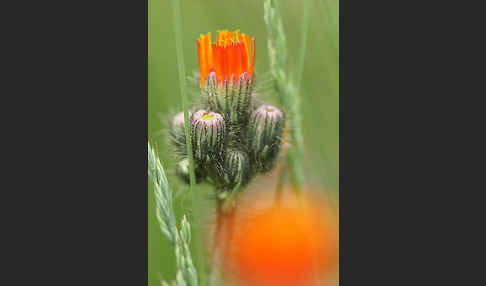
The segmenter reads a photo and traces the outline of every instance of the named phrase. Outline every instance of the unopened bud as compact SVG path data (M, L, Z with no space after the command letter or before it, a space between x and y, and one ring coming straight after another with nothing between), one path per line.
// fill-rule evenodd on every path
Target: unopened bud
M186 147L185 127L184 126L184 112L178 112L173 118L170 125L170 130L169 132L172 143L174 144L178 152L182 154L187 154Z
M190 183L189 165L189 161L188 158L185 158L182 160L177 164L176 173L178 177L188 184ZM200 183L206 176L206 175L203 169L196 166L195 171L195 175L196 183Z
M252 160L253 160L257 167L258 171L265 172L273 168L276 159L280 150L282 132L285 122L284 114L277 107L266 105L262 105L256 110L255 110L250 119L249 126L249 143Z
M252 95L252 80L248 72L244 72L240 76L236 76L233 74L231 78L226 78L221 82L218 83L215 73L211 72L206 81L205 95L210 108L210 109L225 115L232 123L240 123L248 121Z
M237 94L236 100L236 104L233 104L232 112L236 114L236 122L247 122L249 115L250 111L252 88L252 79L249 73L245 72L240 76L238 80L238 84L236 88Z
M213 159L218 158L222 155L225 137L225 123L223 117L217 113L204 110L199 110L193 114L191 122L191 136L194 158L202 163L207 162Z
M249 179L249 161L248 157L244 152L235 150L230 150L226 152L224 163L225 181L228 188L232 189L238 186L245 186Z

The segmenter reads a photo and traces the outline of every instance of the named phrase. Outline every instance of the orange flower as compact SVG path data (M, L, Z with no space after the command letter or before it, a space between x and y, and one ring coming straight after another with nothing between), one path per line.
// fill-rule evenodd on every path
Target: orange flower
M244 212L253 213L242 218L235 218L233 222L235 229L230 241L226 241L227 247L223 260L225 265L227 277L234 277L241 285L264 286L308 286L321 285L322 281L329 277L337 264L338 246L338 229L336 217L325 201L307 198L302 201L295 200L289 203L257 210L251 207Z
M244 73L248 73L253 77L255 54L255 39L252 37L253 49L253 54L251 46L250 37L237 31L233 32L223 30L219 32L215 43L211 44L211 33L209 32L205 35L201 35L197 41L201 87L205 88L205 81L211 72L215 72L216 79L219 86L226 80L231 80L233 76L239 77Z

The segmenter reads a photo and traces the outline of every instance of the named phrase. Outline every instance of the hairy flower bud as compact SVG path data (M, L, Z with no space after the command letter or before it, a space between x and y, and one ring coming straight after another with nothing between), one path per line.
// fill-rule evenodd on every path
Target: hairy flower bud
M201 163L204 163L222 156L225 137L225 123L223 117L217 113L204 110L199 110L192 115L191 124L191 138L194 158Z
M218 83L215 72L211 72L206 81L205 96L210 109L225 115L225 117L232 123L240 123L247 122L249 116L249 112L251 104L252 92L252 80L249 73L245 72L238 76L232 75L232 77L224 79L221 83Z
M235 87L235 91L237 92L237 96L233 105L232 110L232 114L236 114L236 117L234 121L241 123L241 122L245 122L248 120L251 103L252 85L252 79L248 73L243 73L239 78L237 87Z
M225 181L228 188L232 189L238 186L245 186L249 179L249 161L248 157L244 152L235 150L230 150L226 152L224 163Z
M251 153L251 157L259 172L266 172L273 168L276 159L280 149L282 132L285 122L284 114L276 107L268 105L263 105L254 111L250 119L249 126L249 144Z
M186 183L189 184L190 182L189 166L189 162L188 158L184 158L184 159L180 161L177 165L176 172L177 176L181 179ZM200 183L206 176L206 175L203 169L196 166L195 171L195 175L196 183Z
M178 152L182 154L186 154L187 153L186 148L186 139L185 135L184 118L184 112L178 112L173 118L170 125L170 130L169 132L171 141L175 146Z

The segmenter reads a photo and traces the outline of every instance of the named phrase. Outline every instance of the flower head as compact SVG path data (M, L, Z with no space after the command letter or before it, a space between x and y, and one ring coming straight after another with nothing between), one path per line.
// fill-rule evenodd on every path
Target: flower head
M238 31L230 32L227 30L220 30L215 43L211 43L211 33L209 32L205 35L201 35L197 42L200 71L200 76L201 86L204 90L206 80L210 73L214 71L218 85L221 85L226 80L230 81L234 77L238 78L244 73L248 73L253 77L255 54L255 40L249 36Z

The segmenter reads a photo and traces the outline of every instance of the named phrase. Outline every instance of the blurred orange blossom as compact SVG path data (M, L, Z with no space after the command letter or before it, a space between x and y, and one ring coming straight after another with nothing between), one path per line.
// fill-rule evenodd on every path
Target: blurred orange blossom
M263 286L309 286L320 285L330 275L337 265L338 247L338 228L337 217L327 201L315 195L304 195L299 199L287 200L271 207L260 208L256 203L237 206L248 214L240 217L235 216L225 228L231 227L232 235L226 235L224 239L225 250L222 258L222 262L227 279L235 280L242 285ZM262 196L254 198L260 200Z

